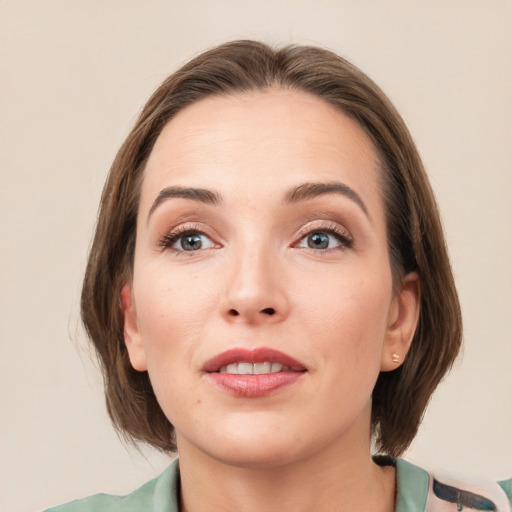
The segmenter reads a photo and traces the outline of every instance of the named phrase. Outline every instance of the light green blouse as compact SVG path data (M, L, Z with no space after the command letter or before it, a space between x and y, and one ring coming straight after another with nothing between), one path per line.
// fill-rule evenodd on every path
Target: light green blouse
M174 460L162 474L126 496L116 496L105 494L97 494L81 500L77 500L48 510L45 512L179 512L179 467L178 460ZM395 512L425 512L429 491L429 473L422 469L401 459L396 459L397 477L397 500ZM512 479L500 483L499 493L504 491L508 498L510 509L512 511ZM457 502L452 502L453 510L464 510L458 507ZM480 510L498 510L502 512L502 508L480 508ZM429 502L429 510L435 510L435 505L433 509Z

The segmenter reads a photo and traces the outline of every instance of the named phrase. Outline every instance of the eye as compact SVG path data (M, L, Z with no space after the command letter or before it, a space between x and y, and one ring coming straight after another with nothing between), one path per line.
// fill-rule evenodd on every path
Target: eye
M205 234L198 231L188 230L184 231L180 230L180 231L168 234L164 237L160 243L160 246L164 249L170 248L171 249L178 252L193 252L205 249L213 248L218 246Z
M316 231L307 235L302 239L298 245L298 247L307 247L313 249L323 249L323 250L340 246L340 241L332 234L325 232L320 231Z
M180 251L197 251L201 249L210 248L214 246L213 242L205 235L201 233L191 233L180 236L172 246L173 249Z
M344 233L340 233L338 229L319 229L311 231L302 237L296 247L317 250L328 250L340 248L350 248L352 245L352 241L349 235Z

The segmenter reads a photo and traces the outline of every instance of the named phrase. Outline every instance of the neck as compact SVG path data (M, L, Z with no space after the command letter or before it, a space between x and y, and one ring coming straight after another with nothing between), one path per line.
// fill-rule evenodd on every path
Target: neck
M395 505L395 470L391 467L379 467L371 460L369 441L356 443L333 443L327 450L281 465L274 464L265 467L235 466L215 459L180 439L181 506L182 512L198 512L214 510L251 512L293 510L297 512L324 511L347 511L370 510L377 512L393 512Z

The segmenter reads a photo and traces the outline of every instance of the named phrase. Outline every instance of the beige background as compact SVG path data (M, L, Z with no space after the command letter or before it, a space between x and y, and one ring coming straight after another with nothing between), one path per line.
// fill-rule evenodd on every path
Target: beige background
M125 493L155 475L168 462L159 455L127 451L114 435L104 411L100 376L89 358L77 315L80 283L102 184L111 161L144 101L162 79L194 53L227 39L251 37L271 42L299 42L325 45L352 59L387 91L408 123L422 153L441 206L463 307L466 330L466 353L433 399L420 434L406 457L427 467L484 474L494 478L512 476L512 160L510 151L512 131L512 0L387 0L164 1L160 0L0 0L0 215L0 335L1 339L0 510L13 512L33 510L99 491Z

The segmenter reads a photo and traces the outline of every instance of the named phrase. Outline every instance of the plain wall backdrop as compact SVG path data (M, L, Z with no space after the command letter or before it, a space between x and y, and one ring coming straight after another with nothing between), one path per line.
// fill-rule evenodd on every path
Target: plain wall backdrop
M512 155L512 0L387 0L166 1L162 0L4 0L0 2L0 337L1 343L0 510L18 512L38 509L96 492L126 493L156 475L169 461L149 450L142 453L125 449L112 430L104 408L101 377L90 357L79 321L79 292L102 186L115 153L148 96L165 77L193 55L217 43L237 38L256 38L275 44L292 42L317 44L333 49L362 68L389 94L408 124L421 152L440 204L461 299L465 324L465 352L434 396L420 433L406 457L419 465L499 478L512 476Z

